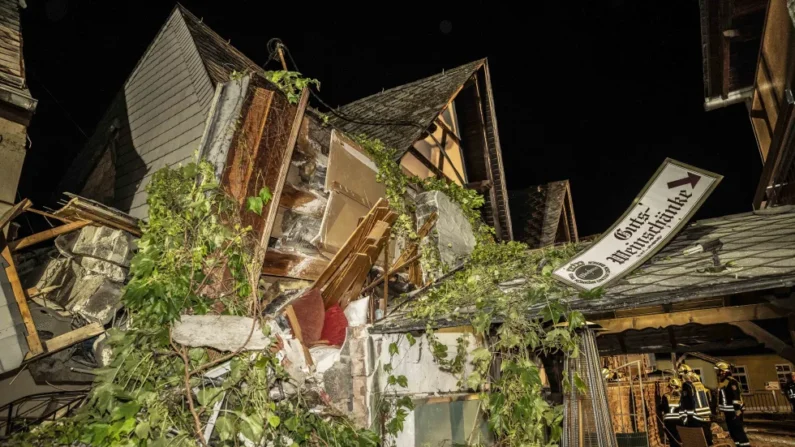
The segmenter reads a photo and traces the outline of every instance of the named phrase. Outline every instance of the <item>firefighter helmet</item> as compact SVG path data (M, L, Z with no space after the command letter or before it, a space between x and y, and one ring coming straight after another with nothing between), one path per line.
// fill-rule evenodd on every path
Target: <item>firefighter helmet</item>
M678 367L678 373L683 376L688 374L692 372L692 368L687 365L688 364L683 364Z
M715 364L715 369L722 373L731 372L731 367L729 363L724 361L720 361Z
M613 377L614 373L610 369L606 368L603 368L602 371L602 375L605 380L609 380Z
M682 387L682 383L681 379L674 377L672 377L669 381L669 386L675 389L678 389Z

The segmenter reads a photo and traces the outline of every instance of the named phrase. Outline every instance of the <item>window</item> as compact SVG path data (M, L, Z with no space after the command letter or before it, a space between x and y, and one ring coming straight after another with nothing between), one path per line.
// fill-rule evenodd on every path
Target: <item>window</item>
M741 385L743 393L749 393L750 391L747 373L746 366L738 366L732 366L732 372L734 377Z
M486 445L490 445L492 440L487 421L483 416L478 400L471 400L435 401L435 399L430 399L426 401L415 401L416 406L414 410L414 446L438 446L467 445L469 440L474 440L478 446L480 441ZM473 429L477 433L472 433Z
M792 366L789 364L777 364L775 365L777 377L782 389L784 388L788 381L789 376L792 371Z

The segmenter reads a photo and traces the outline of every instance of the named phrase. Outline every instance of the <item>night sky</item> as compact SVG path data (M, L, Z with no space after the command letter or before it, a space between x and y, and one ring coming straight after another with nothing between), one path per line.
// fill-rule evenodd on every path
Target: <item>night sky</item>
M623 212L666 156L725 175L724 180L696 217L703 218L748 211L762 166L744 106L738 105L708 113L704 112L698 7L696 2L669 2L663 7L656 2L612 0L584 2L545 2L521 9L488 2L467 8L461 1L449 6L390 2L352 9L317 8L306 2L218 1L184 1L185 6L255 62L267 61L266 43L272 36L283 39L304 74L322 81L321 97L336 106L483 57L489 58L508 187L512 189L570 178L580 235L604 232ZM32 142L19 191L39 205L47 204L54 187L175 5L170 1L35 0L23 13L24 50L30 89L40 104L29 131Z

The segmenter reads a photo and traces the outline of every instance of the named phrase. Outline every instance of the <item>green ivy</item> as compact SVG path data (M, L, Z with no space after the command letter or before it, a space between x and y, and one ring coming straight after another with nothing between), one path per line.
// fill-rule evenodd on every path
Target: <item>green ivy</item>
M398 233L416 239L411 216L414 207L406 198L408 186L413 185L424 191L441 191L459 206L471 224L478 243L464 268L408 305L409 316L421 322L440 318L469 320L477 334L487 345L471 352L472 372L465 375L467 358L467 338L459 337L455 354L449 353L447 346L437 340L430 324L426 331L426 337L435 360L441 369L459 376L459 385L481 392L490 427L497 436L501 445L557 445L562 432L563 408L550 405L542 396L540 369L535 360L540 356L561 352L569 358L578 357L579 331L586 321L581 313L569 309L561 302L562 298L574 295L575 291L552 277L552 271L575 255L577 248L573 245L531 251L525 244L517 242L496 243L494 239L494 229L483 222L480 210L485 202L484 197L476 191L442 178L421 179L407 176L399 165L395 150L376 140L360 136L357 140L378 166L378 181L384 183L389 204L400 216ZM421 245L423 271L427 273L439 272L441 263L430 244ZM512 290L501 290L499 284L516 279L524 279L525 283ZM496 356L501 360L499 378L490 377L490 368ZM575 377L575 387L584 392L584 382ZM603 291L599 290L582 297L586 298L599 296ZM496 334L491 332L494 322L499 322Z
M302 92L304 88L309 87L313 85L319 89L321 83L316 79L303 77L300 72L279 70L280 71L268 71L264 73L266 78L271 82L278 86L281 91L287 96L288 100L291 104L296 104L299 100Z
M376 433L356 428L345 416L331 412L317 413L312 409L319 403L299 392L277 401L270 398L271 393L291 380L272 350L226 356L205 348L185 348L172 343L170 336L171 325L182 315L208 313L258 316L257 307L260 298L251 287L259 275L248 275L252 245L248 236L250 229L241 227L238 204L224 195L217 185L211 164L203 161L174 169L166 168L155 173L148 187L149 221L143 227L138 251L131 265L132 278L122 296L131 323L125 331L110 330L109 340L113 356L109 366L95 371L98 375L87 402L76 415L34 428L32 432L18 435L10 441L10 445L72 445L79 443L94 446L194 446L203 444L239 446L241 435L259 445L288 446L377 446L381 441ZM203 429L216 402L223 398L225 402L211 439L204 441L197 424ZM202 380L202 373L226 360L230 361L231 371L215 383ZM258 198L267 201L266 193L261 192Z

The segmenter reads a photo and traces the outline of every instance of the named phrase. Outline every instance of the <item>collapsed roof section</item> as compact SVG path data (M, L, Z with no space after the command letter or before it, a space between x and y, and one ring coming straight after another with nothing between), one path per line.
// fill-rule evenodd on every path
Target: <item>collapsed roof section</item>
M427 172L438 177L446 177L453 181L481 189L486 200L483 212L485 222L494 227L500 240L512 240L512 230L506 185L488 64L487 59L481 59L420 80L386 90L341 107L331 118L331 124L351 135L362 135L380 140L387 146L397 150L397 156L403 166L411 173Z
M561 243L579 242L569 180L564 180L530 187L526 189L510 192L511 209L515 240L527 243L530 248L540 248Z

